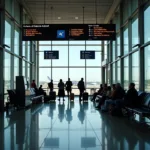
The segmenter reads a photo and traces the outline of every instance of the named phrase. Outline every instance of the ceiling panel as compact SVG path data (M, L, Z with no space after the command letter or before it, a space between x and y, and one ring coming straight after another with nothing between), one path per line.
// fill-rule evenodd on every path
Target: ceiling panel
M44 23L44 14L45 16L45 23L54 23L52 24L59 23L83 23L83 6L84 8L84 23L96 23L96 19L97 21L97 23L104 23L104 21L114 1L115 0L24 0L24 2L26 6L32 15L33 19L34 19L34 23ZM96 18L97 15L97 20Z

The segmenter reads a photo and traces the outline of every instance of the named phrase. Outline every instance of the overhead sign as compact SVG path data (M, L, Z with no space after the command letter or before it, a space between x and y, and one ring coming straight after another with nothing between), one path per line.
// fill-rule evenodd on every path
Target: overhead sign
M22 40L25 41L38 41L57 40L116 40L116 28L115 24L50 24L24 24L22 28L23 35Z
M95 51L80 51L80 59L95 59Z
M59 59L59 52L57 51L44 51L44 59Z

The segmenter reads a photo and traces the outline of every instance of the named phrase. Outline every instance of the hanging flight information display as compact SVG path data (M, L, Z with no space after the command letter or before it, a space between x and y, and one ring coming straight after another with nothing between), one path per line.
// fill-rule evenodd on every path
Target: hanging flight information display
M50 37L51 30L50 25L48 25L42 24L44 25L37 24L33 25L35 24L31 24L27 25L23 25L23 30L22 35L23 41L39 41L46 40L44 41L48 40L52 39Z
M36 25L30 24L26 24L22 26L23 33L22 40L25 41L38 41L57 40L116 40L116 28L115 24L50 24L45 24L41 25L35 24Z
M57 51L44 51L44 59L59 59L59 52Z
M80 51L80 59L95 59L95 51Z

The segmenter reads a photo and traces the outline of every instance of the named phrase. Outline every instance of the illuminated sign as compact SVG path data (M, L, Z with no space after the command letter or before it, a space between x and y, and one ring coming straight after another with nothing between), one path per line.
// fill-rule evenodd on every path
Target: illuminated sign
M95 51L80 51L80 59L95 59Z
M53 25L45 24L41 25L35 24L34 25L30 24L24 24L22 28L22 40L25 41L38 41L57 40L116 40L116 28L115 24L74 24L51 24Z
M44 51L44 59L59 59L59 52L57 51Z

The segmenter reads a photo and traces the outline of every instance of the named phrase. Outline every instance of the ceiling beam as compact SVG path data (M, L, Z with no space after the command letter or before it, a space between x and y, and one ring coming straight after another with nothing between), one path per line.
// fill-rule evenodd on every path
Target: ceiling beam
M115 11L119 4L120 4L121 0L114 0L113 3L110 8L105 18L104 23L109 23L109 22Z

